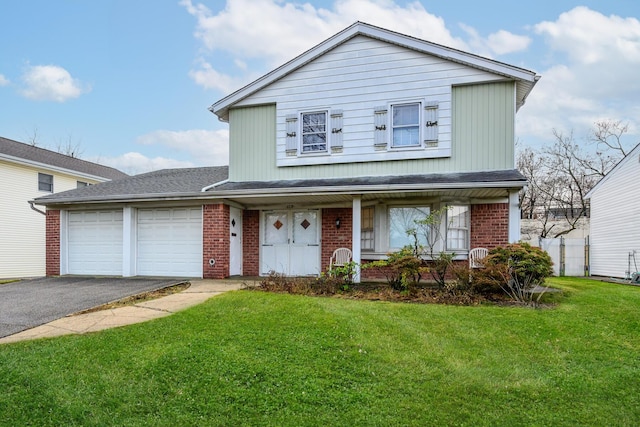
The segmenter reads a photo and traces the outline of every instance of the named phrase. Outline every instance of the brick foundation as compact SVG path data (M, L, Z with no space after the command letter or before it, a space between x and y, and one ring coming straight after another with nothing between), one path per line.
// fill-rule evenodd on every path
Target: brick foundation
M46 210L46 276L56 276L60 275L60 210Z
M229 227L230 215L229 206L223 204L203 205L203 278L219 279L229 277L229 256L230 250ZM210 258L216 260L213 267L209 263Z
M322 227L321 250L321 271L326 271L329 267L330 259L335 249L343 247L352 249L352 208L328 208L322 210ZM340 228L336 228L336 219L340 218Z
M258 276L260 273L259 261L260 245L260 212L256 210L244 210L243 215L243 275L248 276Z

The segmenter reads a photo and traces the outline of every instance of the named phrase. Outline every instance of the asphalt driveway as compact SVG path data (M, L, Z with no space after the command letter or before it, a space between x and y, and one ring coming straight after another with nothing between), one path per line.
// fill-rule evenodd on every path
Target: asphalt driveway
M71 314L117 300L129 296L159 289L187 281L179 278L112 278L74 277L50 277L24 280L0 285L0 338L53 321Z

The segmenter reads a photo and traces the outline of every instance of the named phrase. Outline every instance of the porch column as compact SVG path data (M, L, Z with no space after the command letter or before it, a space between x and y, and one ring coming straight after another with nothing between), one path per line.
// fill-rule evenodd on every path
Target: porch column
M509 218L508 239L509 243L517 243L520 239L520 222L521 214L519 204L519 191L509 191Z
M356 264L353 279L354 283L360 283L361 244L361 196L354 196L352 204L352 244L353 260Z

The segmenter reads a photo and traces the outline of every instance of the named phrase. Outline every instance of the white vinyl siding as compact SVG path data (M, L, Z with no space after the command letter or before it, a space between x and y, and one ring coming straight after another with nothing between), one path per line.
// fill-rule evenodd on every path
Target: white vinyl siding
M500 170L513 168L513 125L515 110L515 86L513 82L496 83L500 76L362 36L358 36L239 102L229 112L230 136L230 179L236 181L293 179L321 177L382 176L431 172L456 172L478 170ZM320 105L330 111L342 110L342 150L323 156L289 155L291 147L288 117L295 113L314 111ZM386 110L392 105L419 99L425 108L436 104L437 144L431 144L426 125L422 128L424 145L416 150L391 150L388 139L390 118ZM471 113L477 98L468 98L469 87L488 86L483 96L491 97L492 110L501 116L497 123L494 119L486 128L499 125L504 128L493 130L494 138L484 134L473 141L473 155L467 141L457 142L452 135L453 99L456 95L458 121L467 121L465 115ZM270 125L263 120L272 113L275 117ZM386 132L375 131L378 126L386 126ZM427 120L429 112L425 109L423 120ZM377 112L382 105L385 112Z
M636 251L635 259L640 268L640 185L640 146L637 146L594 190L591 196L590 242L590 267L592 275L624 278L628 269L629 253ZM631 260L631 272L635 272L637 268Z
M0 220L0 278L32 277L45 275L45 216L31 209L27 202L45 194L38 190L38 173L43 172L53 176L56 191L64 191L76 188L78 177L68 175L31 166L0 160ZM37 208L44 210L43 206Z

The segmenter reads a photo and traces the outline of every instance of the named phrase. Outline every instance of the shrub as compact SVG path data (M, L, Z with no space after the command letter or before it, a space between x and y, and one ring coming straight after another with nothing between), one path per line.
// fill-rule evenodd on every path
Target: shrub
M425 265L424 261L415 255L411 247L408 246L396 252L389 253L386 260L379 260L364 265L363 268L381 268L386 278L388 283L394 290L403 291L408 291L420 282L422 275L430 271Z
M507 265L512 270L511 275L520 283L528 283L532 286L543 285L545 278L553 274L552 267L553 263L548 253L539 248L530 245L526 243L518 243L492 249L485 260L485 266L489 267L499 265Z
M507 294L512 301L528 305L537 305L545 289L536 287L543 285L546 277L552 276L552 262L550 256L542 250L525 243L507 245L503 247L498 247L490 251L484 263L486 268L471 271L471 280L474 291L485 295L503 292Z

